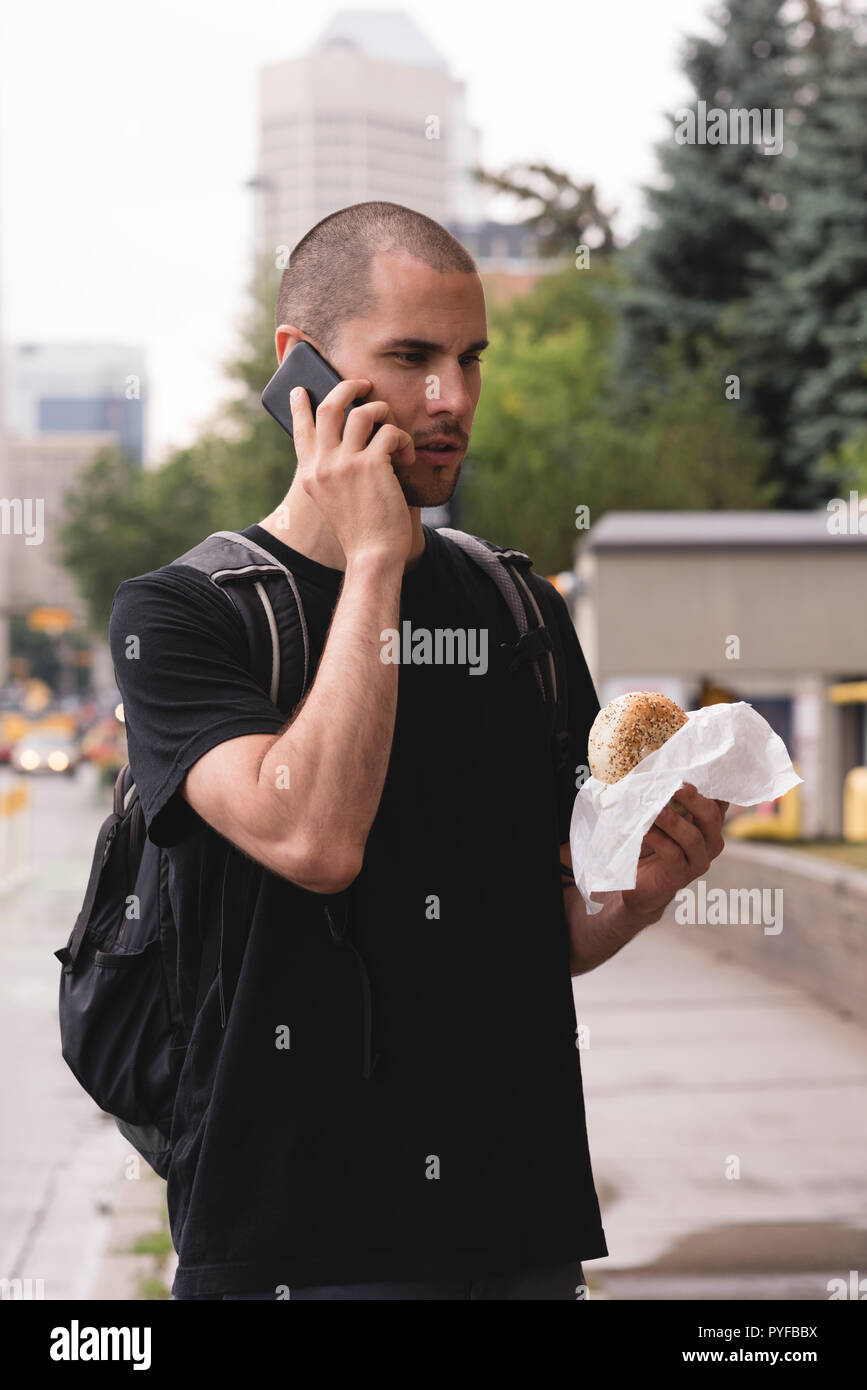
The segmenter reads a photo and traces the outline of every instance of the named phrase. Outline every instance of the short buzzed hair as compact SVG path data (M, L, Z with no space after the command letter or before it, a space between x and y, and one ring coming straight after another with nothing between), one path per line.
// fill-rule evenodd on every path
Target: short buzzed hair
M476 262L458 240L435 220L397 203L373 201L350 205L320 220L297 244L281 277L275 308L275 331L282 324L293 324L316 341L326 357L335 349L343 322L372 313L377 302L371 281L372 260L378 252L407 253L440 272L478 273Z

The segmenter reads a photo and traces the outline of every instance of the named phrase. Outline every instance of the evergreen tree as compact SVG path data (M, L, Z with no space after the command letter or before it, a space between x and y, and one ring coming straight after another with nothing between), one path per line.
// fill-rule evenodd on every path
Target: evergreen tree
M771 248L754 254L750 263L758 284L740 326L745 374L750 376L760 399L774 395L784 405L778 438L782 474L795 504L814 505L827 494L828 479L818 460L835 452L867 419L867 142L864 125L867 108L867 35L852 22L826 31L821 45L806 53L802 79L804 97L811 99L807 114L795 137L797 149L779 172L777 195L787 209Z
M658 151L664 186L645 189L654 223L641 233L624 256L634 286L624 299L626 337L624 359L628 377L638 390L649 383L658 349L677 337L696 347L700 337L715 333L722 308L747 298L751 289L750 256L773 247L781 215L763 194L769 165L781 156L765 153L762 146L743 143L679 143L689 133L680 112L671 118L672 136ZM684 66L696 96L688 108L699 122L699 102L706 109L787 110L793 101L793 77L785 68L790 51L790 22L781 17L782 0L729 0L729 5L714 16L719 29L715 39L693 38L687 43Z

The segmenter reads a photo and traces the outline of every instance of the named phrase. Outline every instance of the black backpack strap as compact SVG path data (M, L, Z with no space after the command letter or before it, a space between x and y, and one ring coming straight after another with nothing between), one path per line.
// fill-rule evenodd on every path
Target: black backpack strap
M456 543L497 585L515 622L519 636L515 644L501 644L511 659L508 670L513 670L526 661L531 661L542 699L550 712L553 763L558 772L565 766L568 755L568 694L565 664L556 620L549 606L549 597L542 584L529 582L533 562L525 552L503 547L455 529L439 528L437 533Z
M552 745L555 770L559 772L566 766L569 758L570 735L569 720L569 686L564 652L557 618L553 610L554 600L546 585L538 581L538 576L528 576L527 583L533 578L537 601L547 618L546 626L547 632L553 639L550 649L554 664L556 691L554 699L552 729Z
M171 563L198 569L223 591L240 613L247 634L252 672L274 704L288 716L303 698L309 680L310 646L305 614L295 578L291 571L260 545L237 532L221 531L213 534ZM300 672L284 659L284 653L300 648L304 656Z
M231 846L226 842L224 854L219 901L219 930L214 926L206 932L203 945L194 1013L198 1014L215 976L220 975L221 1024L225 1028L225 1001L222 986L222 954L225 924L225 900L229 861L231 857Z
M303 605L294 575L261 545L237 532L217 531L171 563L198 569L223 591L240 614L247 634L251 672L279 710L288 716L304 698L310 675L310 645ZM233 857L233 846L225 840L220 882L218 918L204 936L195 1008L198 1013L216 974L218 978L222 1027L226 1026L226 993L224 987L224 946L226 942L226 902L229 867ZM297 652L299 645L303 653L302 669L285 659L290 649ZM248 888L254 862L244 856L245 884Z

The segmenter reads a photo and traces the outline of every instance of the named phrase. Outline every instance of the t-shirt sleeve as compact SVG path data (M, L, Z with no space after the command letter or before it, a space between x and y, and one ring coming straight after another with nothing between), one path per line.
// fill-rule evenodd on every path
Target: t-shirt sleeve
M557 589L548 581L543 581L550 592L551 603L557 619L566 668L568 700L569 757L565 766L558 775L557 790L558 820L560 835L559 844L568 842L573 807L578 788L580 770L588 767L588 738L590 729L600 708L598 697L573 623L564 599Z
M117 685L122 698L130 765L139 793L149 838L160 847L178 844L204 824L178 791L188 771L203 754L227 739L249 734L278 732L287 721L249 671L248 641L243 621L230 598L196 570L175 567L124 581L115 594L109 621L109 641Z

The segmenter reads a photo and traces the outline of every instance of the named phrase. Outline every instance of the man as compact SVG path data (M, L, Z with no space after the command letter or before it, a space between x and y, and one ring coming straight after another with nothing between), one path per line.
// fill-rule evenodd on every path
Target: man
M192 1033L174 1114L168 1200L178 1264L175 1298L580 1298L583 1260L607 1255L587 1145L571 976L596 967L663 912L664 906L720 852L722 806L681 788L692 823L664 811L647 838L637 884L589 919L575 886L562 887L576 777L598 701L563 600L550 589L568 672L571 752L567 771L555 776L544 709L528 665L511 671L501 648L517 636L499 590L452 542L420 523L420 507L447 502L459 477L481 391L480 355L487 344L483 290L473 259L439 224L394 203L361 203L324 219L294 248L275 307L277 360L303 338L343 376L313 417L304 391L292 406L298 469L281 505L245 533L293 571L308 621L312 683L287 723L251 676L243 622L206 575L178 565L121 584L111 614L111 644L127 722L130 756L151 838L169 851L169 892L179 932L178 993ZM241 932L242 952L228 1013L220 976L195 1014L195 983L224 842L236 847L243 874L230 873L228 927ZM386 660L387 637L409 620L413 631L475 633L486 662ZM344 903L351 951L335 949L324 906ZM139 659L125 660L131 633Z

